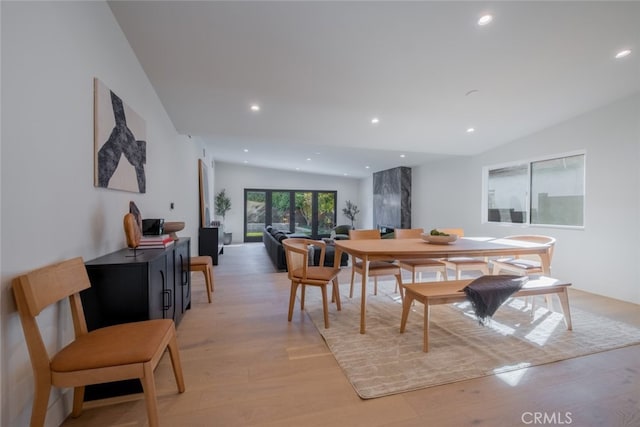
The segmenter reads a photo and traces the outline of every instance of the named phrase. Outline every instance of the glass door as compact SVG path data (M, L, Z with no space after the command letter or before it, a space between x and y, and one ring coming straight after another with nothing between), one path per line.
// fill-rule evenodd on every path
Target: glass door
M244 242L255 242L262 241L262 233L266 223L266 191L245 191L245 221Z

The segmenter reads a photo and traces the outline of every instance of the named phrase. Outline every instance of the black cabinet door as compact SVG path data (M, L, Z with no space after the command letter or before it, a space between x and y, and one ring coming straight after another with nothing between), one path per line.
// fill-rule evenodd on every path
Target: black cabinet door
M174 279L176 296L176 324L180 321L183 313L190 307L191 300L191 296L190 292L191 288L190 283L190 246L186 244L177 244L175 250L175 262L174 269L175 275Z
M149 279L148 283L149 293L149 319L166 318L175 319L175 292L173 280L173 270L174 262L170 252L166 255L155 259L149 263Z

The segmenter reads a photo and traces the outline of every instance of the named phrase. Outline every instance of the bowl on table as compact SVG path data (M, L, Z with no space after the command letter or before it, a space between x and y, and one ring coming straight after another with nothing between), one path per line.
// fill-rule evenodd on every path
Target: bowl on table
M426 242L432 244L449 244L455 242L458 238L457 234L439 235L434 235L423 233L420 237Z

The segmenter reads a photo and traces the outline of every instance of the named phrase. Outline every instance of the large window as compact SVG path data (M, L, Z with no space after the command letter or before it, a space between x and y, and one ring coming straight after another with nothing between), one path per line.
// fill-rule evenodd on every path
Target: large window
M559 226L571 226L580 227L584 226L585 166L585 153L576 153L569 155L485 168L484 181L483 220L487 222Z
M314 239L318 239L322 237L328 237L335 226L336 218L336 205L337 191L280 190L245 189L245 225L244 242L262 241L262 230L267 224L283 231L304 234Z

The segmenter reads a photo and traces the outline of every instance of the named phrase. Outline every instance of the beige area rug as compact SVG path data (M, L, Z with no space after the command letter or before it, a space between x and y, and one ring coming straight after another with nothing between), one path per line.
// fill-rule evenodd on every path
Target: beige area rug
M640 343L640 329L572 308L573 331L567 331L562 314L547 310L543 299L538 298L533 318L530 305L523 299L510 299L498 310L489 324L485 326L479 325L469 303L433 306L431 312L430 347L428 353L422 352L423 336L423 305L417 302L409 316L405 333L399 334L401 306L398 294L393 293L393 285L379 284L378 296L367 295L367 327L365 335L359 334L360 298L348 299L348 287L341 286L342 311L337 312L334 303L330 307L330 329L324 328L320 291L313 287L307 290L305 308L339 364L360 397L367 399L490 375L501 375L505 381L517 379L520 370L529 367ZM560 305L554 297L555 308Z

